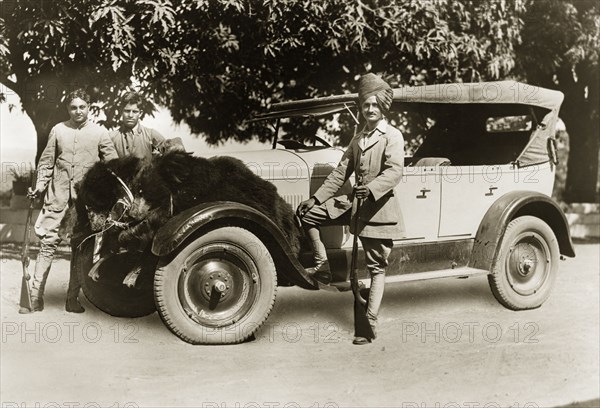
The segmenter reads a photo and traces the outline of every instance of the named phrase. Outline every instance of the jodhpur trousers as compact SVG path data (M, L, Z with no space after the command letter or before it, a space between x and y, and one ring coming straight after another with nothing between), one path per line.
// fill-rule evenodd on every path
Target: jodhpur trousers
M385 269L388 265L388 258L391 252L393 245L393 240L389 239L371 238L359 236L366 258L366 266L371 278L371 288L369 292L367 315L372 326L376 326L377 318L384 292L385 274ZM320 240L320 235L318 229L319 225L347 224L349 221L350 210L335 220L331 219L324 204L314 206L302 217L302 221L312 242L315 261L317 265L323 262L327 259L327 254L324 246Z
M31 290L31 294L33 298L43 299L46 284L53 260L54 254L61 240L58 232L61 222L66 214L68 206L64 210L57 212L43 208L39 215L35 225L35 232L40 240L40 250L37 257ZM70 274L69 285L67 293L67 298L77 297L79 293L80 287L76 269L74 265L76 262L74 250L70 266Z

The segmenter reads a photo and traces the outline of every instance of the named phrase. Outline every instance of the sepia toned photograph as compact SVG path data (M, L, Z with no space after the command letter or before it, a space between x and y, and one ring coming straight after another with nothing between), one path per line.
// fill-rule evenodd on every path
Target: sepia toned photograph
M0 0L0 408L186 407L219 408L600 408L600 0Z

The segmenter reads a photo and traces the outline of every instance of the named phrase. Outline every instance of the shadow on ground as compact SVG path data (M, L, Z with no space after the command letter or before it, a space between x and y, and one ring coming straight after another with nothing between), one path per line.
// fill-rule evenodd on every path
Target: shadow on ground
M577 402L559 407L557 408L600 408L600 399L596 399L592 400L580 402Z
M21 258L22 245L20 244L10 242L4 242L0 244L0 252L3 259L14 260L20 260ZM71 252L70 247L62 245L57 248L55 255L55 259L59 259L70 260L71 256ZM32 261L35 259L39 251L39 244L31 244L29 251L29 256Z

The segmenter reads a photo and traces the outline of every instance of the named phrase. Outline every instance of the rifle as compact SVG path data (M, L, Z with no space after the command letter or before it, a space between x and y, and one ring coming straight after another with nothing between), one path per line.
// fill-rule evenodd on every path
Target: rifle
M31 230L31 223L35 202L35 197L29 197L29 205L26 222L22 248L21 252L22 274L23 272L20 295L20 306L19 313L28 313L32 311L32 304L30 287L29 283L31 276L28 269L30 261L29 254L29 249ZM32 188L35 188L36 180L35 175L32 179Z
M354 227L354 233L351 264L351 273L350 277L351 287L354 297L354 315L355 337L362 337L371 340L375 337L367 316L367 301L361 296L358 283L357 261L358 251L358 239L359 213L362 202L362 199L357 199L356 205L356 209L353 213L355 214Z

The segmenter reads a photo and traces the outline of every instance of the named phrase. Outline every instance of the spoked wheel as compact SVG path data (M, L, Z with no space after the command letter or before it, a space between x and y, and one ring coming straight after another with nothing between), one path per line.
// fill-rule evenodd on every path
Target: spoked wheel
M170 330L184 341L194 344L223 344L238 343L244 341L262 325L268 316L275 301L277 281L275 266L268 250L258 238L247 230L236 227L225 227L211 231L188 244L174 258L160 261L154 278L155 297L158 311L164 322Z
M128 253L115 254L101 259L94 265L93 261L94 241L88 240L82 244L75 257L74 261L78 269L78 276L84 294L93 305L104 312L117 317L142 317L152 313L156 310L152 285L154 273L158 259L149 252L134 256ZM130 271L138 266L142 268L134 288L129 288L123 284L123 280ZM99 281L94 281L88 274L93 267L99 274Z
M547 224L538 218L530 216L517 217L510 223L506 229L499 252L488 279L493 293L497 300L506 307L513 310L519 310L537 308L548 298L557 276L559 256L559 248L555 235Z

